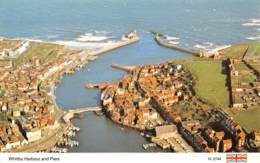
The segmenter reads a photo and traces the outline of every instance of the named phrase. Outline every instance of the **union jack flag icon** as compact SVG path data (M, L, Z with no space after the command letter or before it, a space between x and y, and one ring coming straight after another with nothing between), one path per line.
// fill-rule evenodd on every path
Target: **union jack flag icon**
M226 157L226 162L229 163L247 163L247 154L237 154L229 153L231 154L227 154Z

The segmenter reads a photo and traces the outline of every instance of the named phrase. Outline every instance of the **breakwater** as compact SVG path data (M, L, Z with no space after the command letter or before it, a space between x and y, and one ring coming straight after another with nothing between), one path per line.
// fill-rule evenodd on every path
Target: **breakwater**
M127 39L128 40L122 40L109 46L105 47L93 52L90 52L89 55L97 56L107 52L109 52L118 48L122 47L138 42L140 40L139 36L136 35L135 37Z
M165 39L158 35L157 34L154 38L158 45L160 45L160 46L168 48L179 51L180 52L181 52L194 55L194 56L199 57L201 56L201 52L199 51L197 51L189 49L182 48L170 43Z
M121 70L128 72L129 72L135 69L136 68L138 67L136 66L126 66L118 64L112 64L111 67Z

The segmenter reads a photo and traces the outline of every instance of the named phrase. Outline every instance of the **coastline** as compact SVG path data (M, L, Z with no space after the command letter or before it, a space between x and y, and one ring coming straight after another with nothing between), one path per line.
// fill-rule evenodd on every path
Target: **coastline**
M80 56L82 56L81 60L79 62L75 62L70 64L63 67L64 69L61 70L54 73L49 76L46 77L50 77L55 79L55 80L51 82L51 91L49 91L49 96L51 96L51 98L54 104L56 109L56 113L58 113L59 118L56 118L59 120L59 124L58 128L59 128L56 132L40 142L38 142L34 144L29 144L33 146L38 146L38 148L36 149L32 147L30 148L16 150L22 152L29 151L33 152L38 151L42 151L38 149L40 148L43 149L43 147L45 151L47 150L57 143L58 139L61 138L64 133L64 130L66 130L73 124L69 122L68 124L67 124L62 121L62 116L67 113L62 111L62 108L58 107L56 101L56 97L54 94L56 87L62 79L65 74L72 74L81 68L85 65L90 61L92 61L96 59L102 54L120 47L137 42L139 39L132 39L131 41L127 42L118 42L118 44L109 47L105 47L100 49L96 51L89 52L83 51L79 52ZM122 69L128 70L130 68L131 70L131 65L126 68L122 67L122 65L116 65L115 67ZM51 142L47 148L45 144L45 148L38 144L40 144L46 143L46 141ZM54 138L50 141L46 140L51 137L56 137L56 141ZM119 124L126 126L125 124L117 122ZM69 47L63 46L67 49ZM129 125L129 127L135 127L130 125Z
M37 142L30 144L24 148L23 147L16 150L13 150L13 152L31 152L44 151L48 151L58 143L63 136L66 131L67 131L69 127L73 126L72 122L66 122L63 120L63 116L68 112L61 109L56 102L55 89L57 88L58 84L62 79L65 74L72 74L83 67L90 62L95 60L101 55L116 49L121 48L128 45L133 44L139 41L140 40L139 35L135 37L128 40L121 40L117 42L113 43L113 45L107 46L103 48L101 48L95 51L87 52L83 50L81 53L85 53L87 55L78 63L73 63L65 68L65 72L63 75L55 77L50 86L51 86L50 95L52 100L55 107L55 114L58 114L56 121L58 122L54 133L49 136L44 138L38 142ZM50 77L53 78L56 74L56 73ZM65 48L69 48L70 49L71 47L64 46ZM56 43L51 42L54 44Z

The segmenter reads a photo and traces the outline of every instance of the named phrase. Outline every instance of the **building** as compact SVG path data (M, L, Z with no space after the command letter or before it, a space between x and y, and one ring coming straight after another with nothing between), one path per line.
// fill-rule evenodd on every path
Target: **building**
M260 131L253 131L252 136L253 136L253 140L256 142L259 142L260 144Z
M227 152L231 150L233 144L231 139L225 139L227 140L222 140L221 142L222 152Z
M0 152L4 152L6 149L4 144L0 139Z
M13 135L12 135L8 137L8 141L5 146L5 148L9 150L10 149L15 148L19 146L20 146L20 140L18 139L19 138Z
M42 135L41 136L42 132L41 134L41 129L37 128L34 128L30 129L26 129L25 131L26 137L28 141L28 142L32 142L40 139Z
M156 136L156 137L165 138L170 137L177 133L178 131L177 132L177 127L174 125L166 125L162 126L159 126L155 128Z
M234 143L233 146L236 146L234 147L238 150L240 150L242 146L243 147L245 143L246 135L244 131L243 130L239 124L234 121L232 117L229 116L229 115L222 111L218 110L216 110L216 115L219 121L220 126L228 133L230 134Z

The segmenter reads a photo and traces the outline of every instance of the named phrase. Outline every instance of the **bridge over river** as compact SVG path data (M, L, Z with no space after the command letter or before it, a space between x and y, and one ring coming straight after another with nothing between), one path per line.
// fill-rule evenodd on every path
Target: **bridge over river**
M63 116L63 119L66 123L70 121L70 119L74 117L75 114L80 114L86 112L91 112L102 111L102 108L97 106L95 107L89 107L77 108L71 109L65 112Z

